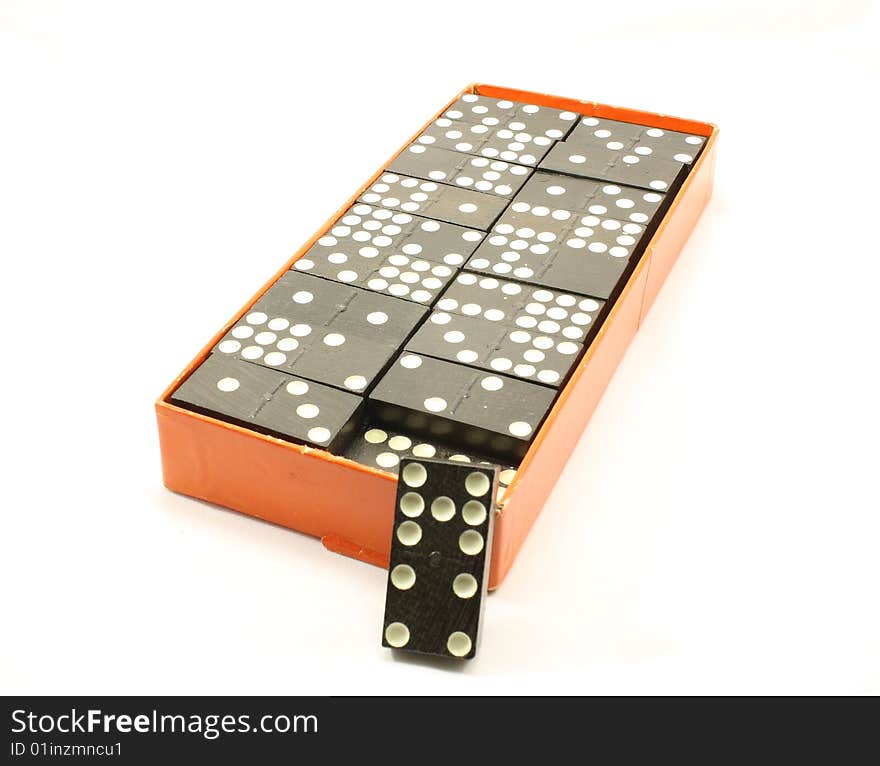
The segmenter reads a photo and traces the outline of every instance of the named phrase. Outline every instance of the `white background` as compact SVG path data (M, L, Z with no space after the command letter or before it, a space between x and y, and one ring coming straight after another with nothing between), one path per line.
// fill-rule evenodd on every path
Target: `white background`
M8 693L877 693L880 689L880 503L878 499L878 319L877 6L867 2L688 1L585 3L458 2L430 3L9 2L0 1L0 254L3 266L2 529L0 691ZM468 82L477 80L714 121L722 130L715 195L626 357L505 584L489 598L480 656L465 667L397 660L379 646L385 573L326 551L316 540L173 494L162 488L152 401L213 333L428 116Z

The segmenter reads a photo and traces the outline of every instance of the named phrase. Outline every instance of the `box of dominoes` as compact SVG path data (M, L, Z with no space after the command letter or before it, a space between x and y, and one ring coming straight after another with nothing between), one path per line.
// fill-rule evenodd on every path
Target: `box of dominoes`
M388 564L399 462L411 458L451 460L499 467L489 588L497 587L507 573L613 373L711 195L718 128L708 123L475 83L441 108L198 353L155 403L166 487L318 537L328 549L382 566Z

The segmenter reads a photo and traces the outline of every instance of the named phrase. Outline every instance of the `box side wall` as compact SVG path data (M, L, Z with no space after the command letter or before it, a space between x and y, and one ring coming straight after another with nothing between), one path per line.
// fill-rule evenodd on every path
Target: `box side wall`
M542 94L487 84L477 83L472 86L473 92L490 97L523 101L558 109L574 111L584 116L593 116L638 123L670 130L676 130L693 134L707 136L713 133L714 126L709 123L651 112L546 94Z
M172 490L217 504L324 539L356 541L356 550L346 552L370 563L383 564L387 562L396 484L395 478L384 473L365 469L325 452L260 435L160 402L157 410L164 483Z
M495 531L492 566L489 587L496 588L503 581L579 439L638 327L648 268L644 259L635 272L584 358L548 417L519 470L512 491L504 504Z
M700 157L698 165L689 176L686 184L680 191L670 208L661 226L653 237L649 248L650 268L645 293L642 317L648 312L694 228L696 223L711 197L714 178L717 132L710 139Z

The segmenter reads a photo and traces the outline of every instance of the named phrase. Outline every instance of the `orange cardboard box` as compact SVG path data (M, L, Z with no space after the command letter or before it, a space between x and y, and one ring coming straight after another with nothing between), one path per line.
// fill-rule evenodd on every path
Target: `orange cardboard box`
M383 172L384 164L207 344L162 394L156 405L165 486L170 489L318 537L329 550L385 567L389 556L396 476L320 450L284 441L175 406L168 400L176 389L209 354L221 337L248 311L253 303L304 254ZM501 584L621 359L711 196L718 130L713 124L577 100L475 83L462 91L402 146L401 152L464 92L528 102L591 116L603 117L706 136L707 141L607 315L533 441L512 482L499 501L492 550L489 587L494 588Z

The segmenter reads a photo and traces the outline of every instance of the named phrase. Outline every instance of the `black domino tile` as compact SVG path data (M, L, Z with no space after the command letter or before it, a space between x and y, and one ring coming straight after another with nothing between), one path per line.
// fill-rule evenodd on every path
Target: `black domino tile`
M577 123L578 114L570 111L564 111L529 103L500 99L474 94L464 94L444 113L443 117L455 121L472 124L480 124L490 127L507 127L516 131L523 131L536 135L540 135L556 140L564 139Z
M609 298L639 245L645 227L635 223L557 210L548 215L538 215L525 203L514 203L495 225L492 232L477 249L467 264L466 269L499 277L506 277L553 289L562 290L605 300Z
M472 123L441 117L428 126L416 139L416 143L430 147L454 151L471 155L480 155L480 150L492 134L495 128L479 123ZM553 144L552 140L548 139L547 146Z
M513 202L522 210L525 204L547 214L557 209L590 214L643 224L647 224L654 219L665 199L665 194L659 192L556 173L536 171L520 189Z
M494 195L454 186L392 173L386 173L360 196L360 201L371 205L411 213L483 231L487 231L508 204L507 199Z
M387 371L370 394L369 409L378 422L392 429L439 439L460 446L465 452L469 450L493 456L510 463L516 463L523 457L530 441L552 404L556 391L548 387L502 375L488 373L468 367L417 354L404 352Z
M523 329L549 335L561 341L568 340L582 343L590 333L603 302L591 298L463 271L447 288L435 306L435 310L470 317L478 317L491 322L502 323L512 329Z
M444 183L509 198L517 192L532 172L532 168L485 157L477 157L450 150L415 143L402 152L387 169L391 172Z
M623 150L628 151L637 143L641 135L647 130L647 126L604 118L585 116L580 119L566 138L566 142L572 146L589 146L599 142L608 144L607 149L618 151Z
M422 304L430 304L455 275L455 268L398 252L384 257L366 258L358 254L350 256L337 251L315 254L312 258L299 259L294 265L294 269L325 278Z
M325 384L357 392L364 391L393 358L405 340L426 315L426 309L413 303L307 274L289 270L260 298L248 314L228 332L215 348L216 352L285 371Z
M538 288L462 270L446 289L435 305L436 309L450 313L471 317L480 317L488 321L507 325L514 324L529 302L531 293Z
M400 461L405 458L449 460L462 463L487 465L495 462L488 457L473 452L463 453L460 448L435 439L427 439L422 436L391 430L371 422L364 422L342 452L342 456L364 465L397 474L399 470ZM511 465L505 465L499 473L499 490L504 491L513 480L517 469Z
M483 142L480 148L480 156L518 163L523 165L536 166L549 151L554 142L545 136L541 135L534 135L523 130L518 130L505 127L490 133Z
M566 139L567 143L573 147L581 146L592 147L599 143L604 144L608 150L618 151L691 165L707 139L702 136L631 123L595 117L583 117Z
M220 354L211 354L172 395L171 401L175 404L243 426L283 438L334 451L342 449L359 427L364 401L361 397L275 370Z
M473 366L489 372L497 372L556 387L564 380L577 359L582 347L579 342L555 338L536 329L531 331L506 324L491 322L479 317L470 317L435 311L407 343L407 351L448 361ZM545 320L539 323L559 330L559 324L551 320Z
M399 650L462 659L472 659L477 651L483 603L486 595L494 516L494 500L497 484L497 467L464 465L459 462L416 459L404 459L401 463L395 507L382 638L383 646Z
M569 111L562 111L532 104L524 104L519 106L514 119L502 126L516 133L525 133L532 136L547 138L554 140L564 140L576 124L578 115Z
M667 192L686 174L687 165L676 161L621 151L608 149L605 142L599 140L594 143L573 145L569 142L560 142L551 149L540 163L541 169L601 180L612 183L639 187L650 190Z
M419 144L476 155L495 160L501 160L527 166L536 166L543 158L556 141L544 135L535 135L512 127L492 128L482 124L473 125L461 121L439 118L416 139Z
M509 100L504 100L476 94L465 94L460 97L444 112L442 116L449 119L471 124L483 124L490 127L505 125L516 118L518 109L525 105Z
M560 209L571 211L586 211L601 189L603 182L591 179L581 178L542 171L536 171L530 182L520 189L515 201L528 203L532 207L543 207L549 210Z
M563 383L592 331L604 302L592 298L466 272L462 272L443 294L429 318L407 343L408 350L557 387Z
M427 355L454 363L465 364L484 369L491 370L489 360L493 358L503 342L508 330L505 325L487 321L483 319L451 314L435 310L407 342L406 351L421 355Z
M359 204L354 206L293 265L292 269L422 304L430 303L455 274L454 268L461 266L484 236L483 232L400 212Z

